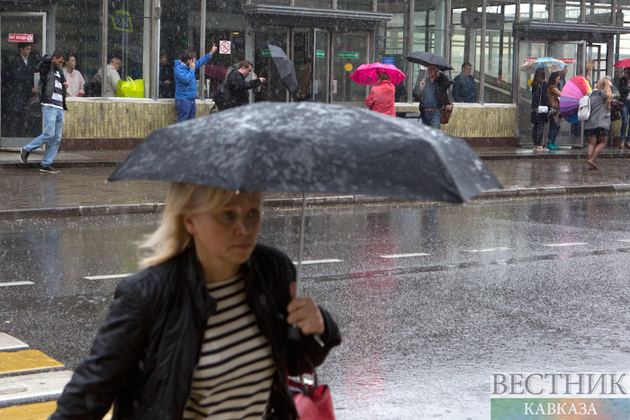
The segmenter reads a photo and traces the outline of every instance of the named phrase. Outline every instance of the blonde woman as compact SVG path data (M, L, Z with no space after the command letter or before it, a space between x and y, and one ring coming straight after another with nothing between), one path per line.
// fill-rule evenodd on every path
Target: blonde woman
M596 89L592 91L590 96L591 100L591 111L589 119L584 124L584 134L589 141L587 157L588 169L593 170L599 169L595 161L605 146L608 139L608 134L611 123L611 104L613 97L611 86L612 82L606 78L602 78L597 82Z
M261 221L261 194L243 193L190 184L172 183L169 189L165 211L160 226L143 245L150 253L141 263L144 270L123 280L117 288L109 314L98 332L90 354L77 369L58 401L57 410L50 419L100 419L114 403L114 419L223 419L228 412L230 419L296 419L298 414L286 384L286 375L300 374L323 362L329 350L341 342L337 326L329 314L308 297L293 298L295 271L292 262L281 251L256 243ZM295 323L303 335L299 342L287 339L288 327Z

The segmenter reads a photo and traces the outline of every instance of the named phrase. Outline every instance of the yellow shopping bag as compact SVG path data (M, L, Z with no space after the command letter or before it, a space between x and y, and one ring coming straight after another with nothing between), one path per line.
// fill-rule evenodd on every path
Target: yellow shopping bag
M144 98L144 83L143 79L134 80L129 76L126 81L119 80L117 86L117 97L123 97Z

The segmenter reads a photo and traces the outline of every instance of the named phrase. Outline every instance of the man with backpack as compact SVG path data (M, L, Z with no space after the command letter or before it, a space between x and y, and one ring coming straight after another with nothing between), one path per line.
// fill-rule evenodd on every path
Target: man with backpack
M238 69L231 70L222 86L218 89L218 93L215 99L215 103L220 110L232 108L248 104L249 100L248 90L256 88L267 80L263 77L246 81L246 79L251 73L253 69L253 64L247 60L242 60L239 64Z

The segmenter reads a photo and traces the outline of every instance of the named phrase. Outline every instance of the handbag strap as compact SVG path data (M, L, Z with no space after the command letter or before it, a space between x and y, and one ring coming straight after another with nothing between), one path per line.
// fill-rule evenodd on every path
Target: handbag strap
M305 374L312 374L314 381L312 386L305 383L304 374L299 375L299 379L300 389L302 393L310 397L315 390L318 386L318 379L315 367L311 360L306 354L303 349L298 347L299 351L301 352L308 364L311 370ZM289 378L287 374L287 382Z

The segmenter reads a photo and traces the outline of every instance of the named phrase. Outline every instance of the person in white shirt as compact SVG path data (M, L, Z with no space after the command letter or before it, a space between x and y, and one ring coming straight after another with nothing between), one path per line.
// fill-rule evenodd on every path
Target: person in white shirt
M74 97L83 97L85 93L84 86L86 81L80 71L76 70L76 63L77 65L76 57L70 54L64 68L64 76L70 87L67 90L67 96Z

